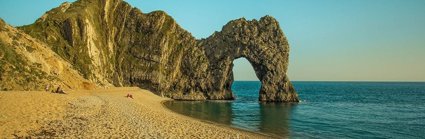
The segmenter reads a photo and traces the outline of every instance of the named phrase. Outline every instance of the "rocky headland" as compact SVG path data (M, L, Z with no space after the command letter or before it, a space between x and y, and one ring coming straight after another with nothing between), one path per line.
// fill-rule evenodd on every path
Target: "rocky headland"
M265 16L258 20L249 21L242 18L231 21L223 27L220 32L216 32L208 38L197 40L188 32L180 27L171 16L162 11L145 13L121 0L79 0L73 3L65 3L47 12L34 23L29 25L13 28L0 20L0 75L0 90L40 90L47 84L61 84L67 88L72 89L100 87L108 87L135 86L149 90L158 95L180 100L234 99L231 89L233 80L232 65L233 60L242 57L246 58L250 62L262 84L259 94L259 100L266 102L298 102L298 97L286 74L288 66L289 47L288 42L278 23L273 17Z

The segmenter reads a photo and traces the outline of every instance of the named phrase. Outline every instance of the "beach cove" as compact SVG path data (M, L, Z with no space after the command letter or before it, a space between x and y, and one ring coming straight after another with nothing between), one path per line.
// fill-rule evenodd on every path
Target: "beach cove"
M271 138L271 136L261 134L237 129L222 125L206 122L174 113L163 106L162 102L170 99L160 97L148 91L137 88L117 88L90 90L67 91L67 94L58 94L41 91L0 91L0 138L27 137L39 137L44 138L48 137L61 138L65 137L76 138L184 138ZM128 94L132 94L133 99L125 97Z

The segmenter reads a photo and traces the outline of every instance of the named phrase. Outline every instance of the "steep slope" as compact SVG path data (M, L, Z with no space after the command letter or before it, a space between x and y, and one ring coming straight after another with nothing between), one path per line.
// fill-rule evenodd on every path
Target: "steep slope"
M49 44L53 50L73 64L86 78L99 84L106 84L111 83L116 86L137 86L149 89L160 94L170 96L169 88L176 90L188 90L197 84L198 79L205 78L203 73L206 69L208 61L202 50L196 46L196 40L186 31L179 27L171 17L160 11L144 14L139 10L120 0L81 0L74 3L64 3L60 7L53 9L45 14L32 25L20 27L20 29L37 38Z
M238 57L250 57L255 68L262 73L257 75L262 78L262 94L260 100L265 101L298 101L295 91L286 76L287 63L289 48L285 37L274 19L270 17L260 21L249 21L235 20L224 27L222 31L205 40L197 40L189 33L183 29L168 15L162 11L158 11L145 14L121 0L80 0L73 3L64 3L60 6L47 12L33 24L18 28L28 34L46 43L59 55L70 63L87 79L100 85L129 86L136 86L148 89L162 96L171 97L175 99L193 100L216 99L234 99L230 88L233 78L231 71L231 62ZM252 49L253 54L241 53L230 56L228 50L234 51L242 47L234 45L247 45L247 49ZM248 26L259 30L251 30L255 33L244 32ZM268 54L257 61L253 61L263 53ZM234 26L242 22L249 23L244 26Z
M20 29L37 38L49 44L55 52L73 64L86 78L99 84L106 84L111 83L116 86L132 86L136 85L157 92L169 86L169 82L181 82L185 80L176 69L193 69L192 66L199 66L195 63L183 63L184 59L198 59L199 63L206 63L206 58L198 48L194 47L196 43L195 39L187 32L179 27L171 17L160 11L142 15L141 11L120 0L81 0L74 3L64 3L60 7L53 9L45 14L32 25L21 27Z
M73 70L72 66L48 48L47 45L16 29L8 25L2 20L0 18L0 90L44 90L46 85L53 85L55 86L60 85L64 87L72 89L83 88L87 89L94 88L94 84L89 83L89 81L83 78L77 71Z

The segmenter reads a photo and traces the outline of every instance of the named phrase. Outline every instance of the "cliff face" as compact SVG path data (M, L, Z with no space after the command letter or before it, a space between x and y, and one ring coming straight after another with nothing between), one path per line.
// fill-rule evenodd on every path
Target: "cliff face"
M230 87L233 81L232 68L232 60L241 57L246 57L251 63L256 71L257 76L262 82L260 101L298 101L296 94L286 75L288 60L289 49L287 41L275 19L267 16L258 21L247 21L243 19L235 20L224 26L222 31L216 33L204 40L197 40L189 33L183 29L168 15L161 11L145 14L121 0L80 0L73 3L64 3L59 7L47 12L33 24L21 27L19 29L47 44L55 52L68 62L87 79L101 86L137 86L148 89L160 95L176 99L193 100L216 99L233 99Z
M120 0L115 1L111 0L81 0L74 3L64 3L60 7L53 9L45 14L32 25L20 27L23 31L49 44L53 50L73 64L75 68L81 72L86 78L100 85L131 86L138 86L149 89L155 92L162 92L167 90L173 84L186 82L188 76L182 76L180 69L193 69L199 65L196 63L184 63L185 59L196 59L199 64L206 64L206 59L202 52L196 45L196 40L187 32L179 27L171 17L160 11L144 14L139 10ZM186 86L186 84L181 84L174 87L181 86Z
M73 70L72 66L50 49L45 44L18 30L6 24L0 18L0 90L44 90L47 85L54 85L55 87L60 84L63 88L76 89L89 89L94 87L94 85L80 75L78 71Z

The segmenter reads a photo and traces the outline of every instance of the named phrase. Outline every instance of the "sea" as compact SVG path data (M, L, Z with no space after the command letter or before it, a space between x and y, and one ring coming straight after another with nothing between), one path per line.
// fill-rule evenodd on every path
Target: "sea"
M336 138L374 138L421 139L425 138L425 82L322 82L294 81L293 84L301 100L299 103L262 103L258 102L258 92L261 85L259 81L235 81L232 86L232 90L237 99L230 101L169 101L164 103L166 107L178 113L205 121L228 125L237 128L284 138L321 138L325 139Z

